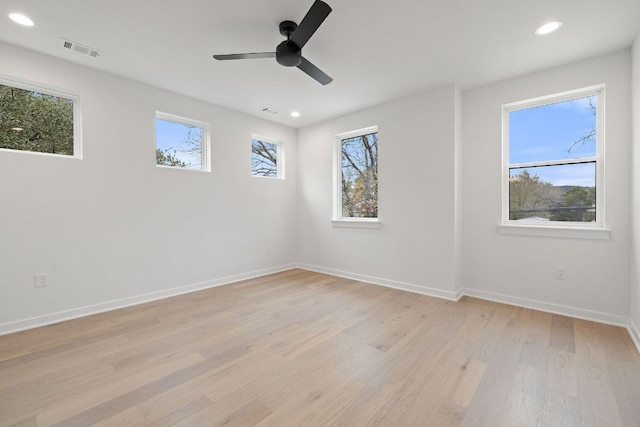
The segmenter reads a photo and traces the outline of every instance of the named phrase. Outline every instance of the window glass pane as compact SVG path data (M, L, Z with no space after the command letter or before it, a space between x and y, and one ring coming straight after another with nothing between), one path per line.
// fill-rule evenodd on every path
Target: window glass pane
M378 214L378 188L377 165L377 152L378 132L352 137L341 140L342 166L342 217L377 218Z
M596 218L596 162L591 162L573 164L520 168L510 168L509 173L509 219L524 221L557 221L594 222Z
M202 170L202 159L203 129L197 126L156 118L156 157L157 165L199 170Z
M0 148L74 156L74 119L73 114L74 100L4 85L0 85Z
M273 177L278 177L278 144L266 142L260 140L252 139L252 176Z
M591 157L596 157L596 116L597 96L594 95L573 100L549 104L536 107L513 111L509 112L509 160L510 164Z

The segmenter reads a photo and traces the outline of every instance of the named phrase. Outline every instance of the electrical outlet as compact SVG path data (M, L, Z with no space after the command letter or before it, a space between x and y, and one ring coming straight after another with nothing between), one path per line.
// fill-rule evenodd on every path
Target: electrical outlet
M34 286L37 287L46 287L47 285L48 280L47 278L47 274L43 273L39 273L34 275Z
M555 267L554 272L554 276L556 280L565 280L566 276L565 268L563 267Z

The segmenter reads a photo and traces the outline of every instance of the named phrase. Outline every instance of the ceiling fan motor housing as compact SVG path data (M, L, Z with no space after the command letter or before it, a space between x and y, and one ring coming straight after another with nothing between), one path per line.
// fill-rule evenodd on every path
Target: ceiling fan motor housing
M292 42L286 40L279 44L276 49L276 59L278 63L284 66L291 67L298 66L302 62L301 49L296 45Z

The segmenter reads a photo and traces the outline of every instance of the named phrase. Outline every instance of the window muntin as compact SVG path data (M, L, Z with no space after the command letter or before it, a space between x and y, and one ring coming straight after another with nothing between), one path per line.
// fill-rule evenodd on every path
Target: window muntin
M271 139L253 135L251 142L251 172L253 177L284 178L284 155L281 143Z
M209 149L208 125L202 122L161 112L156 112L155 126L156 132L156 165L162 167L169 167L193 170L210 171L208 155Z
M336 149L336 175L334 220L370 220L378 218L378 131L376 126L338 135Z
M603 150L602 125L603 87L597 87L504 106L505 141L504 192L504 223L517 224L531 224L557 226L603 226L602 155Z
M0 80L0 149L12 150L53 155L81 158L80 139L80 131L78 97L48 89L6 80Z

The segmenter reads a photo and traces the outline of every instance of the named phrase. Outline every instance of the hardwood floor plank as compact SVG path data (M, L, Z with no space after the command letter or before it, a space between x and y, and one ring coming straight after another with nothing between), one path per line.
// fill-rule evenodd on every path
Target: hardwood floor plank
M574 397L548 388L545 393L545 401L542 426L547 427L557 426L576 427L584 425L596 425L589 422L583 424L579 401ZM605 425L614 425L609 420Z
M549 352L549 342L548 337L541 336L535 333L529 332L525 339L520 356L519 363L528 366L542 370L546 369L546 366L548 362Z
M312 426L520 426L636 426L640 417L640 357L625 329L466 297L457 303L303 270L292 270L0 337L0 426L33 425L211 426L215 425Z
M92 361L88 361L44 376L2 389L0 393L0 408L3 408L2 418L14 421L23 417L25 413L30 414L42 413L48 409L64 403L76 396L80 396L85 392L96 388L96 384L113 379L113 367Z
M107 418L103 420L92 425L92 427L102 427L123 426L142 425L145 421L144 416L141 412L138 407L134 406Z
M155 393L163 387L172 387L175 376L192 367L197 366L202 362L203 358L197 354L189 354L170 362L156 367L135 373L128 372L123 376L118 375L111 381L103 381L93 384L88 392L81 394L76 390L61 403L54 405L49 405L38 417L39 424L50 425L91 425L127 409Z
M255 399L250 402L226 417L220 422L212 425L234 427L257 426L258 424L273 413L270 409L257 399Z
M204 413L211 405L211 401L199 393L195 393L191 394L185 391L178 393L167 393L163 395L169 399L160 401L150 406L151 410L149 412L142 404L140 406L145 418L145 422L139 425L158 427L172 427L196 414ZM168 406L172 408L168 413L165 409ZM176 399L181 399L177 403Z
M38 426L36 417L30 417L27 419L23 420L19 422L10 424L13 427L36 427Z
M549 352L547 371L546 382L547 388L557 391L576 398L578 397L577 390L577 373L575 357L575 353L559 350L555 348L551 348Z
M550 346L556 349L568 352L575 353L575 346L573 326L573 319L565 316L556 315L552 315L552 319L550 341Z
M486 363L470 358L464 358L466 359L463 365L460 365L460 370L456 372L456 375L447 375L447 379L445 384L439 396L446 402L450 402L454 405L466 409L469 405L479 384L483 377L487 367Z
M620 413L620 417L624 425L632 425L636 423L640 424L640 370L636 365L629 361L613 360L609 360L607 366L612 382L612 387Z
M606 344L603 344L601 335L595 323L579 320L575 321L576 361L578 394L580 401L580 408L586 425L598 426L605 425L623 425L621 416L614 392L615 384L612 382L606 361Z
M413 419L409 418L406 420L411 423L416 422L421 418L428 420L434 425L443 426L456 426L460 424L473 397L477 388L485 373L487 365L483 362L467 358L465 359L462 352L461 354L464 363L460 365L458 370L447 369L448 374L446 376L445 382L438 397L434 400L433 404L426 405L429 409L420 414ZM441 383L434 383L433 387L439 387Z
M496 353L501 336L510 321L510 317L514 310L514 307L499 304L495 304L490 308L481 314L482 320L480 320L482 327L478 332L468 339L471 343L470 352L473 357L486 363L490 363Z
M512 398L511 394L519 371L522 367L519 363L521 352L527 335L530 322L530 313L521 309L500 305L496 309L495 323L497 330L487 334L493 343L491 353L491 357L484 375L462 420L461 425L470 426L499 425Z
M385 384L379 384L374 387L370 386L366 386L361 394L355 398L351 405L344 410L340 416L335 421L335 425L340 427L365 426L376 426L385 425L384 419L391 409L397 405L398 401L412 381L407 378L399 376L391 377Z
M507 426L540 426L543 421L543 414L545 393L544 380L544 369L541 373L538 368L520 364L515 370L512 385L507 403L504 409L504 415L500 425Z
M346 380L334 375L330 375L316 383L306 383L301 386L296 394L291 396L271 414L255 425L258 426L270 426L277 427L285 425L306 426L315 426L332 425L340 412L344 410L356 396L360 394L366 386L357 380Z
M0 387L3 388L46 375L62 369L70 368L79 360L98 358L129 346L133 344L125 337L118 336L108 338L83 345L63 346L56 346L49 350L40 350L8 360L0 365L0 377L2 381Z

